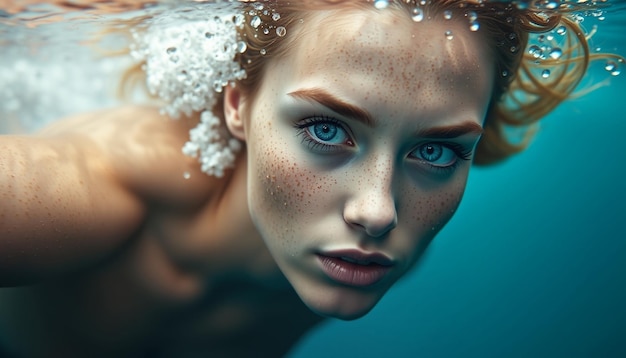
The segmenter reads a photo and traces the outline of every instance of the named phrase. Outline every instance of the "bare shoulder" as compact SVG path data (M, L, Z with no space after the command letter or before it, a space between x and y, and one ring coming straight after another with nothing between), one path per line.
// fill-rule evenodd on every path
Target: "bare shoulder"
M118 108L70 117L42 131L42 135L66 135L72 132L89 138L96 147L107 158L121 183L144 201L166 203L173 206L179 205L186 206L201 205L203 200L220 185L219 181L201 172L196 159L185 156L181 149L189 137L189 132L197 123L197 117L183 117L179 119L172 119L161 114L158 108L147 106L127 106Z

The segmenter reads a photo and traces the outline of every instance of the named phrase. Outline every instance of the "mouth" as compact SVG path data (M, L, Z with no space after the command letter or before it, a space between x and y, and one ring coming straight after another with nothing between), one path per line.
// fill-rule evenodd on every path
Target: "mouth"
M386 256L379 253L373 253L369 254L354 250L342 251L326 252L317 254L318 261L322 270L330 279L344 285L359 287L365 287L373 285L382 280L391 270L394 262Z

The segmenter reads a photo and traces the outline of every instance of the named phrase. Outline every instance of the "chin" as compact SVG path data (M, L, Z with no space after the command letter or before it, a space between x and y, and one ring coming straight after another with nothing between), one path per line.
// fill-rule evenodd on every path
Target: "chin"
M373 309L383 296L386 291L366 291L349 287L319 287L313 290L310 287L302 292L297 291L303 302L315 313L321 316L331 318L335 318L348 321L357 319L363 317Z

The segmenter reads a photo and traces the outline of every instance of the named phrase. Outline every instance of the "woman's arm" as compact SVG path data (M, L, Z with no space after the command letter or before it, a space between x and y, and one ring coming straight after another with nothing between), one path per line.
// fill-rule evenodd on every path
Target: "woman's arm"
M75 130L69 125L70 130L53 131L36 136L0 136L0 287L26 284L65 273L102 260L111 254L136 232L142 223L145 209L142 200L124 185L114 163L115 156L109 153L122 148L106 148L106 138L124 134L110 125L100 129L111 133L92 134L98 128Z

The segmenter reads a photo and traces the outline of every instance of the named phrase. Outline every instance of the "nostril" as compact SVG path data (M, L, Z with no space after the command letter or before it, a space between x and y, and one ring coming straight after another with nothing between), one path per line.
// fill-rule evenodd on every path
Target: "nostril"
M359 205L356 203L352 203L352 205L347 205L344 211L344 221L353 228L365 232L368 236L377 238L385 236L397 226L397 215L395 206L391 205L387 206Z

